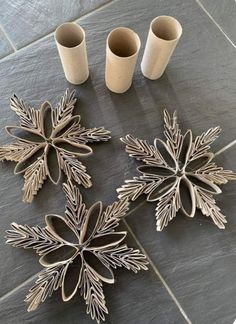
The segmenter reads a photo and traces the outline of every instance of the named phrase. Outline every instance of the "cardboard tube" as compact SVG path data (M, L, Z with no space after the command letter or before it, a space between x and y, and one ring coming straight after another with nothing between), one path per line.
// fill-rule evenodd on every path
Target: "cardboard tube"
M182 34L182 28L179 22L174 18L170 16L159 16L154 19L151 23L147 40L144 53L141 64L141 69L144 76L152 80L160 78L164 72L167 65Z
M75 84L81 84L87 80L89 75L87 55L86 49L85 34L83 28L75 23L64 23L57 28L55 32L55 39L60 57L63 68L66 78L70 83Z
M140 47L140 40L138 36L135 32L128 28L120 27L115 29L110 32L107 38L106 49L106 58L105 79L106 85L111 92L119 93L123 93L129 89L132 83L132 79Z

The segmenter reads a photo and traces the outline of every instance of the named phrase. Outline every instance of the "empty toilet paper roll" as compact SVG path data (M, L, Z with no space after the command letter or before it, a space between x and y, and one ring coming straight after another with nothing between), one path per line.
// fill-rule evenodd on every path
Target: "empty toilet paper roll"
M132 80L135 67L140 47L140 40L138 35L132 30L128 28L123 27L119 27L111 31L107 37L106 52L105 82L109 90L116 93L122 93L128 90L132 84Z
M86 81L89 75L88 64L86 47L85 34L83 28L75 23L64 23L57 28L55 32L55 39L60 57L63 68L66 78L70 83L75 84L80 84Z
M169 16L158 16L151 22L148 36L141 64L141 69L144 76L152 80L160 78L164 72L167 65L181 36L182 32L182 28L180 23L174 18Z

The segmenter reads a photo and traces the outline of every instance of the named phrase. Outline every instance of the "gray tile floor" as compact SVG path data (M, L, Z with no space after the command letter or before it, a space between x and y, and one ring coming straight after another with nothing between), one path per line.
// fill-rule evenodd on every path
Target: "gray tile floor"
M49 99L55 105L66 88L75 89L79 100L77 108L86 126L103 125L112 131L112 141L94 146L95 154L86 160L87 168L93 179L93 187L88 190L81 189L87 204L102 199L106 205L116 199L116 188L135 173L135 162L128 157L119 138L128 133L149 140L162 135L162 114L164 107L173 112L177 108L180 124L184 129L191 128L196 135L218 124L222 127L222 135L213 147L215 152L223 148L217 159L227 168L236 170L235 122L236 118L235 92L236 84L235 35L235 2L226 2L206 0L183 2L179 0L146 1L132 0L102 1L60 1L54 9L55 1L23 1L14 2L1 0L0 26L0 64L0 104L2 111L0 122L1 143L8 141L3 126L13 124L18 120L9 108L9 98L14 92L36 107L44 100ZM161 234L155 231L154 205L145 203L141 200L133 204L123 224L129 232L129 242L145 251L150 261L150 271L134 275L121 270L116 273L116 285L104 287L110 312L106 323L121 324L125 323L150 324L192 323L203 324L232 324L236 316L235 306L236 288L235 279L236 259L235 182L227 185L217 200L223 212L227 215L228 223L225 231L220 231L207 219L198 214L192 221L180 215ZM30 206L21 202L22 177L13 175L13 163L2 163L0 169L0 215L0 271L1 275L0 298L1 324L20 323L93 323L85 313L85 308L79 297L68 303L61 303L59 294L55 294L34 312L27 313L23 300L40 267L34 253L5 246L4 232L12 221L32 225L43 225L43 216L47 213L63 213L65 200L61 188L47 183ZM109 92L104 84L105 41L109 31L118 26L126 26L134 29L140 36L142 45L132 87L126 94L118 95ZM183 36L164 76L159 81L150 81L142 77L140 70L140 62L150 21L154 17L163 14L174 15L183 24ZM84 85L75 87L67 83L64 77L53 38L52 32L58 24L72 20L80 23L86 31L91 77Z

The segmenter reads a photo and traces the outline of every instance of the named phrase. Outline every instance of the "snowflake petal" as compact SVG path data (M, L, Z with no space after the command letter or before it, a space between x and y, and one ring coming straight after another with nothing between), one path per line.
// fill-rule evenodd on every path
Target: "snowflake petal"
M178 181L178 178L174 176L164 179L164 180L157 183L152 189L149 193L147 197L147 201L153 202L154 201L161 200L163 196L167 195L170 192L175 188Z
M30 167L37 161L41 159L44 155L44 151L45 147L43 142L42 144L39 144L36 146L26 155L17 163L14 169L14 174L19 174L24 172Z
M63 278L62 287L62 297L63 301L68 301L73 298L73 297L76 293L78 289L80 282L83 268L81 256L79 254L73 261L72 263L68 263L65 270Z
M60 166L58 153L56 149L51 145L47 145L46 150L45 161L47 174L52 183L57 184L58 184L61 176L61 170Z
M45 267L52 267L57 265L66 263L71 260L72 257L76 254L77 250L74 246L68 245L62 245L50 252L42 256L39 260L40 264L44 266Z
M187 174L188 179L195 185L200 188L207 192L211 193L212 194L218 194L222 192L220 188L215 184L211 181L210 181L203 176L205 175L200 175L192 173L188 173L190 174Z
M81 156L85 157L91 155L93 152L93 150L88 146L84 144L76 143L66 139L57 139L53 141L53 145L57 148L62 149L65 153L66 154L72 154L75 156L81 157Z
M80 115L76 115L68 119L56 126L57 127L53 130L52 135L53 138L59 138L63 137L64 138L70 136L77 135L78 131L80 131L81 126L80 125L81 116Z
M190 151L191 153L192 137L192 131L190 130L188 130L183 137L180 151L179 156L179 161L184 165L186 164L189 159Z
M90 244L88 248L88 250L92 250L96 251L99 250L103 250L110 247L116 246L124 240L127 234L126 232L113 232L115 233L101 235L97 236L93 239L92 239Z
M196 209L196 199L195 197L193 185L191 183L187 178L183 177L180 181L179 186L179 194L181 209L184 213L187 216L192 218L193 217L194 217Z
M86 215L86 219L81 229L80 238L81 243L83 243L89 240L93 235L96 231L99 224L102 213L102 202L97 202L91 206Z
M41 105L40 110L41 124L42 132L43 136L48 139L51 137L52 132L53 128L52 113L53 110L51 104L47 101L46 101Z
M137 167L137 170L143 174L146 174L154 176L161 177L173 176L175 173L175 171L167 167L157 166L152 166L145 165Z
M91 251L87 250L86 249L83 253L83 257L87 265L90 269L98 278L104 282L111 284L114 283L114 277L113 273L109 267L107 266L102 262L101 261L96 254Z
M39 144L43 142L45 142L44 141L43 137L39 134L37 130L32 129L21 126L6 126L5 129L8 134L12 137L17 139L31 144L34 143L34 144L39 143Z
M53 214L50 214L45 216L45 220L47 227L47 228L54 236L58 238L59 241L68 242L72 244L78 244L79 239L76 232L75 232L73 228L68 225L68 224L62 216Z
M161 139L155 138L154 143L155 148L156 148L161 156L163 161L165 161L165 166L176 170L177 168L177 164L175 159L172 153L169 149L167 145Z
M213 159L214 155L213 153L205 153L198 157L191 159L186 166L186 171L189 172L197 171L201 168L204 167Z

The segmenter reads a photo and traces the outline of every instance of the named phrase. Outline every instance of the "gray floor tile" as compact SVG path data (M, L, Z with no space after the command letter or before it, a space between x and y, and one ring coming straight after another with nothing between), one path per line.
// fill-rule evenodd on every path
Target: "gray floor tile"
M17 2L7 1L1 1L0 22L8 34L16 48L20 48L36 40L53 31L57 26L66 21L71 21L87 13L108 2L110 0L80 0L46 1L26 1L22 0Z
M231 1L211 0L200 0L200 2L217 23L231 40L235 45L236 43L236 22L235 18L236 14L236 5L235 1Z
M13 52L14 52L13 48L12 47L1 28L0 29L0 59L8 55Z
M1 143L8 141L3 126L17 123L17 118L9 108L9 98L14 92L36 107L46 98L56 104L66 87L76 88L79 99L77 110L81 114L83 124L87 126L104 126L112 131L112 140L107 143L93 145L94 155L83 161L92 177L94 185L91 189L82 189L86 201L90 203L102 199L106 205L116 199L116 188L122 184L124 179L134 174L135 163L129 159L119 138L127 133L131 133L141 138L150 139L162 135L162 113L164 107L171 111L177 109L182 128L192 128L196 135L212 126L219 124L223 129L222 135L213 149L217 150L236 138L235 121L235 105L236 63L234 57L235 50L194 1L186 3L183 10L182 1L132 1L118 1L79 21L86 31L87 35L90 70L91 74L90 78L84 85L76 87L69 85L64 76L53 38L49 37L4 59L0 64L0 85L1 91L0 104L2 111L0 122ZM62 213L64 209L64 197L60 186L56 187L47 182L31 206L21 202L21 187L23 183L21 176L13 176L13 163L3 163L0 167L1 227L1 247L0 251L2 284L0 295L5 294L35 273L39 267L34 255L29 252L14 249L4 244L4 232L12 221L31 225L43 223L43 215L49 212ZM182 229L175 238L175 230L170 243L166 243L165 233L157 242L155 230L151 223L153 206L146 206L138 212L142 217L151 214L150 221L143 224L136 221L135 215L130 215L129 221L135 220L131 225L161 270L163 275L176 291L176 285L182 289L184 306L192 311L197 323L201 323L204 313L204 301L196 305L190 301L196 297L193 288L201 281L191 282L192 274L174 278L169 271L173 272L171 260L172 246L178 245L179 238L184 246L184 252L191 256L192 248L188 243L191 237L191 230L187 231L186 219L176 221ZM124 95L117 95L108 91L104 84L105 43L109 31L119 25L130 27L140 34L142 46L132 88ZM139 66L147 34L149 23L154 16L164 13L176 16L182 23L184 32L181 40L163 78L157 81L150 81L142 77ZM227 297L226 311L221 313L223 306L214 309L214 317L231 316L233 284ZM201 259L201 253L209 241L202 226L204 233L195 239L195 243L202 239L200 253L195 257ZM159 247L166 244L169 250L160 260L155 257ZM19 308L23 311L23 307L17 303L8 302L4 299L4 309ZM204 282L198 296L204 296L209 290L212 304L211 288ZM19 302L25 293L21 291L8 296ZM168 309L163 306L166 316L164 324L172 323L173 316L168 317ZM210 233L222 233L210 224L205 223ZM182 253L177 257L180 265L186 261ZM55 314L62 311L59 305L54 304ZM233 246L233 236L229 236L226 243ZM155 313L151 312L154 324L160 310ZM151 240L150 245L142 239L144 235ZM231 273L224 269L217 273L226 271L230 281ZM193 221L188 223L190 227L199 223ZM156 281L147 283L147 288L151 287ZM137 319L130 314L130 323ZM150 307L158 307L150 300ZM190 259L189 264L190 270L194 266ZM209 275L209 269L206 264L205 272ZM212 293L219 292L212 287ZM136 275L137 282L142 279ZM33 323L30 317L26 321ZM126 276L123 284L127 285ZM122 313L123 306L118 306ZM9 316L9 323L14 320ZM144 227L151 225L146 231ZM154 296L159 298L155 290ZM4 311L5 317L10 315Z

